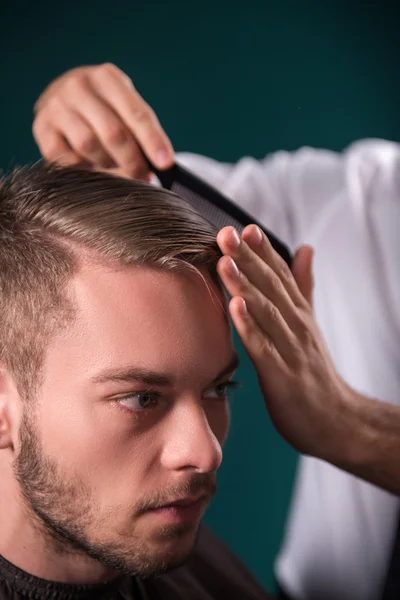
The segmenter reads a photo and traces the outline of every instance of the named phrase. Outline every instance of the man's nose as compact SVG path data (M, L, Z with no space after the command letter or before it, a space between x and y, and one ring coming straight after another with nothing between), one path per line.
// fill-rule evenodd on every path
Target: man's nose
M169 417L162 455L163 466L171 470L190 470L200 473L206 473L216 471L222 462L222 448L220 443L211 428L205 412L200 404L194 401L188 401L182 406L173 410Z

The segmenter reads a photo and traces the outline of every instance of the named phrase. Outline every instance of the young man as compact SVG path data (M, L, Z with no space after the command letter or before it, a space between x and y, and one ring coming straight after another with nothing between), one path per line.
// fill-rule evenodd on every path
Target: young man
M80 169L39 165L19 169L0 183L0 600L31 598L73 599L78 598L173 599L252 598L261 600L269 597L228 550L208 532L199 529L202 514L216 489L216 477L229 424L228 393L238 361L232 342L228 311L221 280L231 295L229 312L258 371L263 392L291 394L299 382L285 382L295 365L304 372L305 363L299 350L306 330L313 330L312 309L285 265L256 226L248 226L241 239L231 226L218 232L178 196L148 184ZM305 289L310 280L310 251L303 247L294 262ZM328 373L331 366L316 328L307 337L321 347L320 357ZM339 377L329 378L338 396L345 390Z
M227 165L194 155L180 155L179 159L234 199L294 249L302 243L309 242L316 250L314 308L338 373L357 391L381 401L371 401L356 394L350 403L351 410L340 410L329 391L316 395L313 387L289 404L287 412L276 417L278 407L271 394L268 407L280 432L306 456L301 460L286 537L277 565L277 576L282 587L296 600L376 600L380 595L392 546L399 511L400 473L399 451L400 427L399 393L400 385L400 331L398 301L400 294L400 277L397 261L400 254L400 145L373 139L357 143L341 154L307 148L294 153L279 152L259 161L247 157L235 165ZM75 69L63 75L49 86L37 103L34 134L44 157L70 164L85 161L98 169L114 169L128 176L148 178L148 171L139 149L138 144L159 168L167 167L174 160L171 144L151 109L138 94L129 78L112 64Z

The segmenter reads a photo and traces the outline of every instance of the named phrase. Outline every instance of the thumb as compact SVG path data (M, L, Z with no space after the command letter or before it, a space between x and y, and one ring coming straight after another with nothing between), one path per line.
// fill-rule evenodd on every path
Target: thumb
M312 272L312 266L314 250L311 246L304 245L297 250L294 257L292 267L292 273L299 288L306 300L312 305L312 297L314 282Z

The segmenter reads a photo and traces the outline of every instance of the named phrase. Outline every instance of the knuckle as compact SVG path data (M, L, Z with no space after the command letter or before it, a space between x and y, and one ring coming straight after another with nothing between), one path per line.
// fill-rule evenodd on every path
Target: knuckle
M144 124L148 123L151 119L151 109L147 104L137 103L132 106L132 117L137 123Z
M313 343L313 336L311 331L307 322L303 317L299 317L297 326L298 336L300 340L303 347L310 347Z
M57 162L63 155L63 147L58 143L56 138L50 137L50 138L43 140L39 147L42 154L49 162Z
M41 110L41 112L44 111L49 115L57 115L63 108L63 103L61 97L57 94L52 94L47 100L47 101Z
M292 273L288 265L285 261L281 259L279 262L279 276L282 281L286 281L286 282L292 279Z
M271 341L269 337L264 335L260 341L260 351L261 355L268 356L273 352L273 346Z
M275 296L281 292L282 286L281 280L279 278L275 273L272 273L271 275L269 284L272 295Z
M61 91L61 93L68 95L72 97L78 93L88 85L89 77L87 70L79 70L70 74L70 76L65 80L63 88ZM54 94L53 98L58 98L58 96Z
M95 69L97 73L103 76L113 76L117 75L121 73L120 69L114 64L110 62L106 62L97 66Z
M58 148L56 144L50 142L49 144L49 142L44 144L41 147L41 151L44 157L51 162L53 161L57 161L60 157L60 148Z
M91 154L95 152L98 148L98 144L96 136L90 132L86 132L80 134L75 137L74 142L75 147L80 153L85 154Z
M123 72L121 72L123 80L125 83L126 84L133 89L135 89L135 87L132 79L128 75Z
M128 177L138 178L142 177L146 177L149 173L148 169L144 162L141 162L140 159L134 159L127 164L124 169Z
M131 78L113 63L108 62L95 66L93 72L93 77L100 80L107 79L109 80L112 79L124 82L124 83L133 88L134 86Z
M112 146L123 146L127 141L127 136L126 132L123 127L124 126L118 125L112 126L107 126L104 131L104 140L107 145Z
M268 316L268 318L271 322L276 323L278 322L280 318L280 314L276 306L272 304L273 303L267 301L265 304L265 310Z

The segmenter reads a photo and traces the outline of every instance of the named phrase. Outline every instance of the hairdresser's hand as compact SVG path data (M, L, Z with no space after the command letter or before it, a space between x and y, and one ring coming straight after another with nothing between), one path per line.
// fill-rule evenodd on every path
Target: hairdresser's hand
M35 117L33 125L33 134L43 156L47 160L70 164L86 163L98 170L110 170L124 176L147 179L150 173L139 149L139 145L154 164L161 169L169 167L173 161L173 151L171 143L161 126L154 112L138 93L129 77L112 64L103 64L98 66L86 66L70 70L51 83L39 98L35 106Z
M292 273L280 256L274 251L267 238L255 225L250 225L244 231L240 239L232 227L227 227L220 231L217 239L224 256L219 261L218 272L232 299L229 307L232 318L243 344L255 366L267 408L273 422L283 437L301 452L334 461L338 443L345 444L345 438L349 431L349 417L352 392L336 372L312 313L311 298L313 285L311 272L312 248L305 246L299 249L294 259Z

